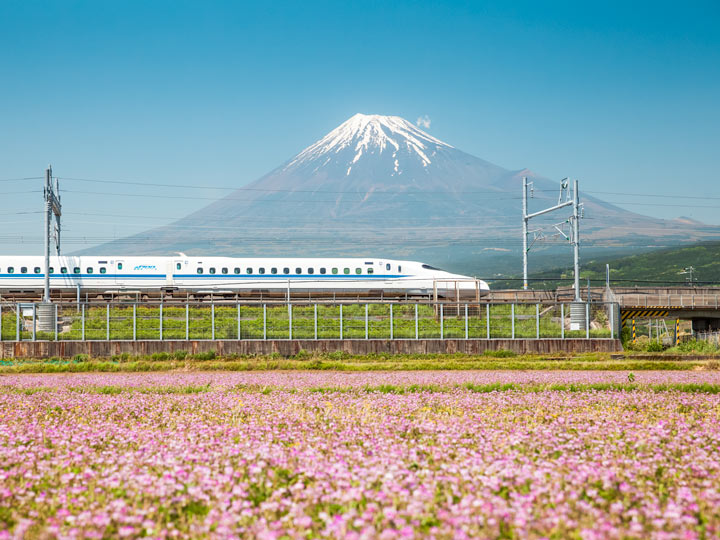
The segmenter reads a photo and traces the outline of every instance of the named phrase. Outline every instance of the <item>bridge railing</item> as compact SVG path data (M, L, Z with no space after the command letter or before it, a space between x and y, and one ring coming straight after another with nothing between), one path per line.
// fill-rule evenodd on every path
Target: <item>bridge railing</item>
M128 303L86 303L53 305L51 312L39 304L0 304L0 341L17 341L195 340L346 339L493 339L602 338L613 339L617 337L617 305L607 303L586 304L586 321L576 330L570 330L570 304L550 302L528 304L473 302L294 302L238 303L233 302L172 304L132 302Z
M672 308L691 309L720 309L720 294L707 294L703 293L699 294L689 293L685 294L679 293L658 294L644 293L617 293L616 291L615 296L618 302L623 306L652 307L660 306Z

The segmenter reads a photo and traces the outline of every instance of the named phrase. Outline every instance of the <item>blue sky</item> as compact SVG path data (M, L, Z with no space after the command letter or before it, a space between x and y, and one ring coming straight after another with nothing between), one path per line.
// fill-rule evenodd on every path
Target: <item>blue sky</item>
M0 4L0 180L41 175L48 162L60 177L238 187L268 172L356 112L399 115L411 120L428 115L431 134L465 151L511 169L527 167L549 178L577 177L586 191L672 196L639 198L607 194L605 200L641 203L628 209L662 217L686 216L720 225L720 183L716 172L720 133L720 5L716 2L358 2L74 1L49 2L3 0ZM199 208L227 191L171 189L179 199L142 198L137 194L165 194L169 189L83 183L64 181L65 230L68 237L108 238L137 232ZM31 254L40 251L41 215L14 213L41 207L38 180L0 182L0 250ZM707 200L681 199L677 195L702 196Z

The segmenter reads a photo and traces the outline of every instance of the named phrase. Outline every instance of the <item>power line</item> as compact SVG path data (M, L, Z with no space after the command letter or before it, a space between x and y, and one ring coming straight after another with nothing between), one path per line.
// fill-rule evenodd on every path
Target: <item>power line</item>
M22 177L18 178L10 178L0 179L0 182L12 182L16 181L35 180L41 180L44 178L42 177Z
M720 200L720 197L714 196L697 196L679 195L657 194L646 193L642 194L638 193L624 193L618 192L596 191L588 191L585 193L596 194L610 195L631 196L646 197L667 198L671 198L675 199L680 198L688 199L707 200L707 199Z
M58 177L62 180L77 181L94 183L160 187L166 187L186 189L208 189L232 191L266 192L275 193L307 193L350 194L366 194L365 192L356 190L324 190L302 189L276 189L264 188L216 186L204 184L198 185L144 182L125 180L114 180L94 179L70 177ZM447 191L429 191L425 190L411 191L405 190L394 191L384 190L373 191L373 194L392 194L425 193L447 193ZM497 189L495 190L465 191L452 191L452 193L465 194L483 194L514 193L514 190L507 190ZM535 190L540 192L545 191L556 191L554 190Z
M148 198L176 199L195 200L226 201L231 201L252 202L252 204L290 204L323 203L335 204L342 203L361 203L367 198L367 194L356 192L345 192L343 193L362 196L357 199L314 200L250 200L243 198L221 197L208 197L193 195L193 196L145 194L135 193L120 193L98 192L79 190L60 189L60 191L66 193L80 193L88 195L111 196ZM508 200L519 199L519 197L498 197L490 199L488 198L471 203L480 204L492 200ZM404 201L404 204L413 203L424 203L427 201ZM428 192L419 192L417 194L428 194L432 194ZM329 192L314 192L317 193L331 193ZM403 195L409 195L407 192Z

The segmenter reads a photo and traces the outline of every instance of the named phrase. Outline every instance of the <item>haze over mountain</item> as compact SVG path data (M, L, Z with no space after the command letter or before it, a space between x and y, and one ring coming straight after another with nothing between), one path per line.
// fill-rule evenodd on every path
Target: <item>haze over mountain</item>
M96 253L183 253L245 256L260 255L368 255L418 258L457 269L494 251L519 257L521 242L521 182L524 175L535 184L531 211L558 203L559 184L526 169L508 170L466 153L435 138L401 117L357 114L264 177L174 223L86 251ZM637 248L679 243L720 236L716 229L685 219L663 220L636 214L584 194L581 181L580 190L586 217L580 224L583 248ZM564 244L553 225L564 221L570 212L559 211L533 223L546 237L543 247Z

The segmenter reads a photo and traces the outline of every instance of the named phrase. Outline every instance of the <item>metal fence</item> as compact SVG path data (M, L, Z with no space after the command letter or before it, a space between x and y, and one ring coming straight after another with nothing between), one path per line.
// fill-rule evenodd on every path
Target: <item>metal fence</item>
M51 308L41 304L0 304L0 340L11 341L199 340L354 339L473 339L618 338L618 304L598 303L585 303L585 322L580 329L570 330L570 305L561 303L507 304L440 302L327 302L307 302L285 303L214 303L210 304L106 303L53 304Z

